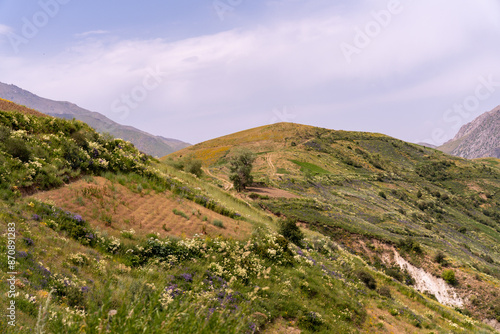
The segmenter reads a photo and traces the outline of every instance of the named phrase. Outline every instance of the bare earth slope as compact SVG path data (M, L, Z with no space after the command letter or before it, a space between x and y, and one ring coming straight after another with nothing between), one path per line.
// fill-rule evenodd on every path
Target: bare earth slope
M101 177L94 177L90 179L78 181L61 188L39 193L34 196L38 200L53 202L57 206L69 211L77 212L83 216L94 226L113 234L120 234L121 231L133 229L140 236L144 236L150 233L158 233L163 236L170 235L191 237L196 234L206 234L212 236L220 236L242 239L248 236L251 231L250 223L234 220L216 213L190 201L175 198L168 193L163 194L140 192L133 192L125 186L112 182ZM210 223L215 220L222 221L225 228L219 228ZM173 212L175 211L185 213L187 218Z

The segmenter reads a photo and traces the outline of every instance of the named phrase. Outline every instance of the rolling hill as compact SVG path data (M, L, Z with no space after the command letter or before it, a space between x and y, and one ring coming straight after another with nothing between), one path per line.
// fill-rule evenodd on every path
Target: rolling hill
M14 85L0 83L0 97L37 110L48 115L71 120L73 118L83 121L101 133L108 133L117 138L121 138L131 142L140 150L148 154L159 157L170 153L190 145L190 144L175 139L165 138L161 136L155 136L130 126L126 126L116 123L100 113L89 111L69 102L55 101L43 98L20 88Z
M441 146L438 149L446 153L470 159L488 157L500 158L500 106L491 111L483 114L471 122L463 126L454 138Z
M473 161L447 155L436 150L405 142L380 134L338 131L287 123L282 123L248 130L195 145L172 154L162 159L167 161L189 156L201 159L215 182L222 186L228 179L230 159L238 149L246 148L255 153L254 178L261 184L293 193L300 198L270 198L254 200L254 204L279 216L294 217L305 226L328 236L373 260L369 248L359 245L377 240L387 244L402 245L410 238L427 248L429 256L418 261L419 265L438 276L440 269L432 259L433 254L444 252L452 258L464 282L476 281L472 272L481 268L499 277L500 208L500 176L498 172L499 159L484 159ZM459 292L466 301L471 295L468 282ZM481 291L492 291L493 286L488 287L481 285L475 292L487 298ZM469 305L471 309L480 312L475 306Z
M379 134L338 131L286 123L252 129L189 147L157 162L122 140L104 137L82 122L39 115L21 107L15 111L0 111L0 226L9 233L0 234L0 250L16 259L2 262L1 279L12 283L0 285L0 305L5 311L14 300L17 326L11 326L9 317L0 318L0 332L12 333L46 332L51 333L138 333L494 333L500 319L500 252L499 193L500 172L497 159L465 160ZM244 147L256 155L253 172L257 184L244 192L225 190L231 159ZM188 156L202 158L205 172L200 177L177 169L176 160Z

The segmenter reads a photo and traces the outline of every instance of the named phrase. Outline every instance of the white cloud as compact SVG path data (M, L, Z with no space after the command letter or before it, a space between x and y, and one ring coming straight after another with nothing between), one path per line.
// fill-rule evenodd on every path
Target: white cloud
M13 30L12 28L6 25L0 24L0 36L5 35L6 35L12 32Z
M103 30L91 30L93 31L89 31L81 33L76 34L75 37L79 38L83 38L95 35L98 35L109 34L109 31Z
M239 29L173 42L160 39L138 40L115 40L112 35L100 30L85 32L76 37L94 37L90 39L80 39L57 57L37 60L18 59L19 66L11 67L0 61L0 70L4 79L43 96L71 101L90 109L114 116L110 111L112 102L143 82L149 68L161 68L163 83L146 97L124 122L135 124L147 130L195 142L232 131L224 128L224 120L231 120L233 127L240 121L241 127L271 119L273 108L296 105L305 113L313 109L309 120L296 120L325 126L334 122L339 113L355 127L357 119L348 115L365 107L369 113L375 107L383 117L385 110L406 105L405 113L418 112L411 108L415 101L427 100L429 105L439 99L459 100L475 83L479 75L487 75L497 67L493 51L499 51L497 44L499 34L491 28L498 25L499 4L486 0L480 3L439 3L428 1L403 2L403 9L349 64L340 50L341 42L351 43L358 27L362 30L373 18L371 12L386 9L387 1L366 1L362 7L341 17L335 8L313 17L291 20L280 19L251 28ZM376 131L405 136L405 130L393 132L394 122L372 123ZM194 130L189 139L180 129L188 125ZM207 133L206 128L213 128L215 132Z

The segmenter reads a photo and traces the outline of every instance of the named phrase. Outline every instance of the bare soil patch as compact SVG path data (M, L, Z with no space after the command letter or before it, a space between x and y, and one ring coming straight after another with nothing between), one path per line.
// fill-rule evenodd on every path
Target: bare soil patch
M133 192L126 187L108 180L101 177L94 177L92 182L81 180L58 189L38 193L33 197L42 201L51 202L55 205L69 211L79 214L93 226L112 234L118 234L123 230L134 229L137 236L144 236L149 233L159 233L162 237L167 235L192 237L196 234L205 234L213 237L218 236L230 237L236 239L244 239L250 235L252 228L250 223L229 218L209 210L202 206L167 192L159 194L152 191ZM224 228L213 225L214 220L222 221Z
M254 193L258 194L262 196L266 196L266 195L272 198L300 198L300 196L294 194L287 191L275 188L265 187L247 187L246 190L250 193Z

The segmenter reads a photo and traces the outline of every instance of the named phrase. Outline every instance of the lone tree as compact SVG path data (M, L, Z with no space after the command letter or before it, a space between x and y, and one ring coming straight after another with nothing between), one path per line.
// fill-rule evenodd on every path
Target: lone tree
M232 158L230 168L230 179L233 183L235 189L239 192L245 189L249 185L253 182L253 177L251 176L251 172L255 158L255 155L250 151L245 149L237 152L235 156Z

